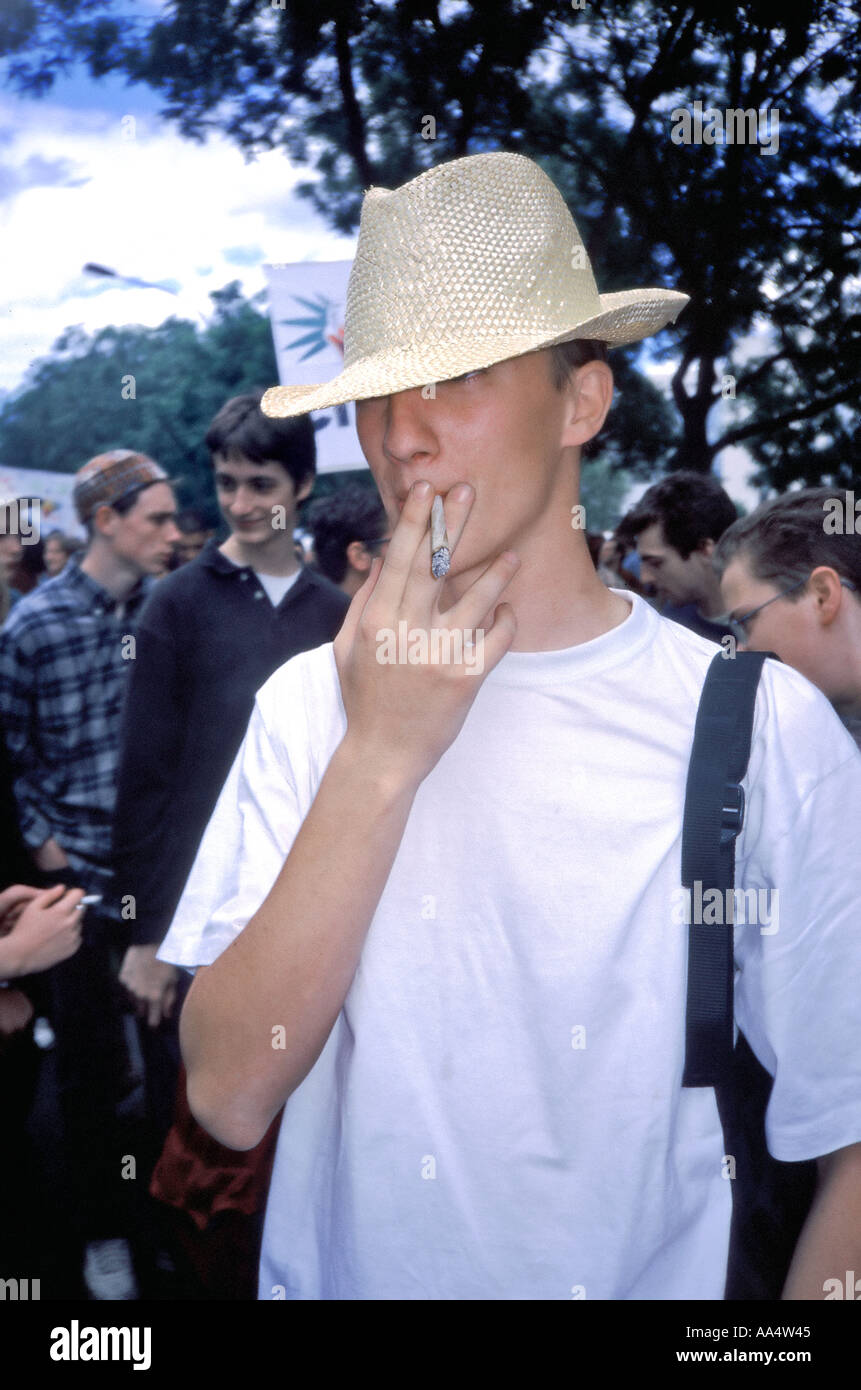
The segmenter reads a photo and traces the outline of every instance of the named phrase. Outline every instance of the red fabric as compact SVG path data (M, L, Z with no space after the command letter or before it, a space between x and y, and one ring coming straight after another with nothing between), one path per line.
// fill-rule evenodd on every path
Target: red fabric
M150 1192L157 1200L187 1213L199 1230L204 1231L217 1212L236 1212L250 1216L262 1210L267 1198L281 1116L279 1112L263 1139L254 1149L240 1153L225 1147L206 1133L193 1118L186 1098L186 1073L180 1068L174 1120L151 1180Z

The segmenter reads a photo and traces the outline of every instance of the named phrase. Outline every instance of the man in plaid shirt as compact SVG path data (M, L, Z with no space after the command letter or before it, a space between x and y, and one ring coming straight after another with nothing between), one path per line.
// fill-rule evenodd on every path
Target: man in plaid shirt
M111 831L123 696L134 649L134 624L155 576L166 571L176 532L174 496L165 472L148 457L128 450L115 450L92 459L78 472L74 496L78 515L90 534L84 559L73 556L62 573L19 602L0 633L0 711L23 838L45 882L69 882L104 900L87 914L81 951L49 972L49 1012L57 1039L57 1068L73 1211L83 1223L75 1235L87 1248L84 1277L94 1297L131 1297L135 1288L127 1249L118 1239L127 1220L127 1183L119 1159L130 1149L118 1141L116 1107L128 1085L120 990L116 980L117 956L124 944L122 916L133 915L111 899Z

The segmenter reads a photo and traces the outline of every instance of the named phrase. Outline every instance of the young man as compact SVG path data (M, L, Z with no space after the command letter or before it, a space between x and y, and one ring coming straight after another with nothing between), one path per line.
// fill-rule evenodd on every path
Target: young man
M849 494L830 488L801 489L765 503L748 516L735 522L723 535L712 557L729 619L742 648L772 652L806 676L824 693L861 746L861 530L843 524Z
M175 1009L177 971L155 958L181 892L204 829L246 728L257 688L289 657L333 640L348 607L347 600L327 579L300 565L292 547L297 505L312 489L315 473L314 433L310 418L276 422L260 413L260 392L230 399L216 415L205 438L213 460L217 500L231 534L221 545L210 539L199 556L160 583L143 613L125 713L114 830L116 880L119 892L132 895L137 907L120 979L134 999L143 1020L139 1035L145 1059L151 1148L143 1167L152 1168L173 1118L179 1055ZM205 1162L199 1155L198 1176Z
M191 1109L222 1142L253 1145L285 1101L266 1221L258 1292L265 1299L719 1299L724 1289L731 1201L714 1091L682 1088L687 930L674 925L686 776L698 699L715 646L598 580L581 530L572 529L581 447L602 428L613 383L600 343L631 343L676 317L685 297L658 289L599 296L568 208L539 167L519 155L485 154L439 166L397 190L367 193L348 299L344 373L329 386L272 389L264 405L277 414L356 397L358 433L394 530L387 554L356 595L335 644L291 661L267 681L203 842L163 953L196 971L181 1023ZM860 960L854 863L840 832L849 808L861 815L857 752L823 699L794 673L769 663L760 691L749 782L755 789L738 853L740 884L780 887L780 933L740 935L737 1016L757 1054L777 1075L768 1118L771 1148L784 1159L833 1154L789 1284L794 1296L822 1296L822 1279L861 1257L861 1237L848 1229L841 1204L857 1200L861 1083L855 980ZM443 495L452 566L443 580L432 578L428 527L434 493ZM423 634L462 636L462 660L420 660ZM403 631L420 659L391 660L391 634Z
M624 517L617 532L635 540L640 559L640 582L653 585L663 603L662 614L717 643L731 631L719 618L723 611L720 587L712 565L712 555L718 539L737 516L735 505L715 478L682 470L668 475L649 488L637 504Z
M86 553L72 555L62 572L19 601L0 635L0 707L22 836L46 881L62 881L102 900L87 911L82 949L48 974L51 1022L57 1038L57 1070L71 1188L64 1200L70 1223L85 1246L84 1273L91 1294L96 1298L133 1297L136 1289L127 1241L134 1184L124 1181L118 1156L130 1151L115 1109L129 1087L127 1054L116 974L124 924L119 903L111 897L110 823L114 805L122 696L132 666L135 626L153 576L163 571L176 538L174 496L166 474L152 459L130 450L118 449L92 459L77 472L74 498L78 516L90 534Z
M347 609L347 601L328 580L299 565L292 546L297 504L311 492L315 474L314 434L310 419L274 421L261 414L259 392L230 399L216 415L205 438L213 460L216 498L231 535L220 544L210 539L199 556L160 583L143 613L125 708L114 827L114 857L118 890L133 895L138 908L121 977L155 1028L170 1012L177 973L154 958L167 929L206 824L246 728L257 688L290 656L333 640Z

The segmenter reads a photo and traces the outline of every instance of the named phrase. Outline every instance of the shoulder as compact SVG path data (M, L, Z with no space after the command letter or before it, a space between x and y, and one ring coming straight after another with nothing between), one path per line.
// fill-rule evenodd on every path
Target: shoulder
M219 591L219 577L211 566L204 560L205 552L177 570L159 579L146 599L141 616L142 625L146 626L155 616L160 626L172 619L188 622L196 612L205 611L203 606L211 604Z
M304 569L303 573L309 593L313 595L314 599L329 610L335 612L345 613L351 603L346 594L326 577L309 566Z
M258 690L255 703L258 716L270 733L277 737L277 732L285 728L285 712L289 712L289 723L294 729L299 722L317 726L327 722L343 708L340 696L340 688L332 641L320 646L298 653L275 670Z
M780 785L783 796L799 804L818 786L838 774L861 779L861 756L853 739L822 692L795 669L773 659L766 659L757 695L750 766L750 777L769 774Z
M25 646L47 631L60 619L67 625L69 615L77 610L74 599L61 575L41 585L20 599L11 610L0 632L0 647L6 651Z
M264 713L284 707L284 701L289 698L313 699L318 696L324 699L339 696L340 692L333 643L329 642L314 648L300 652L281 665L270 675L257 692L256 701Z

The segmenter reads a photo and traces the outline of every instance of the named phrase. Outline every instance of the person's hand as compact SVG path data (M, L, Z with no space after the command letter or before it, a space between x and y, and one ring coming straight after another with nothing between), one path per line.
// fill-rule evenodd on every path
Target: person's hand
M425 778L458 734L483 679L508 650L516 632L516 619L510 604L497 601L519 566L519 558L510 550L497 557L444 614L437 608L443 584L431 575L429 519L435 490L421 481L410 489L383 561L376 560L366 581L354 596L333 647L348 726L344 741L376 770L416 784ZM422 663L387 662L381 632L388 629L396 640L402 622L407 633L417 630L426 633L430 658ZM454 555L475 495L472 488L464 484L453 487L445 499L446 526ZM481 642L481 662L432 660L431 631L437 629L442 636L438 651L457 654L444 630L473 638L473 659Z
M35 890L18 916L12 931L0 939L0 978L8 979L45 970L73 955L80 945L83 913L76 908L84 896L84 890L57 884L43 890Z
M53 838L49 838L37 849L32 852L33 861L39 870L46 873L56 871L68 867L69 862L64 850Z
M25 907L39 892L38 888L20 884L16 884L0 892L0 937L11 931Z
M146 1018L150 1027L157 1027L162 1020L170 1017L175 1006L179 973L175 966L155 959L158 945L131 946L127 949L119 976L120 983L126 988L136 1003L139 1016Z

